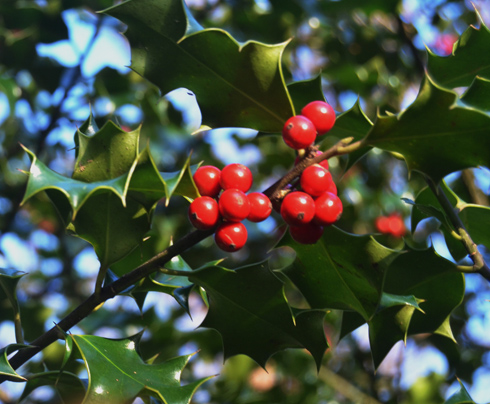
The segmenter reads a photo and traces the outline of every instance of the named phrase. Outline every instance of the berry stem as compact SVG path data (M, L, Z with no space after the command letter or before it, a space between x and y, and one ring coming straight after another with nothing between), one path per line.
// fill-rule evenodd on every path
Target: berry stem
M455 230L456 234L460 237L461 241L474 265L472 267L460 266L457 269L462 272L474 272L478 273L490 282L490 269L484 260L482 255L466 229L458 214L458 210L455 209L445 194L441 186L436 184L430 178L426 177L426 182L428 183L429 187L436 197L444 210Z

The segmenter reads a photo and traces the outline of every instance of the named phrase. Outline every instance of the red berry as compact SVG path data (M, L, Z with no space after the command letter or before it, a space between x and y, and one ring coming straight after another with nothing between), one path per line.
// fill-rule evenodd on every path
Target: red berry
M220 212L224 219L234 222L239 222L245 219L249 215L250 211L250 203L247 195L243 192L237 189L226 189L221 195L218 203Z
M334 125L336 117L335 112L331 106L327 103L323 101L313 101L308 104L302 109L301 114L307 118L312 122L316 129L319 135L323 135L330 131Z
M229 222L225 222L218 226L215 235L215 241L219 248L227 252L232 252L237 251L242 248L245 244L247 240L247 231L245 227L242 223Z
M313 144L316 138L316 129L312 122L307 118L300 115L291 117L287 120L283 128L282 133L283 138L286 144L290 147L297 150L299 149L303 149Z
M238 189L244 192L246 192L251 188L253 180L252 174L249 168L241 164L235 164L230 164L226 166L222 169L220 182L223 189Z
M311 221L315 214L315 202L311 196L303 192L291 192L283 199L280 212L285 222L290 225L297 226L305 224Z
M297 242L301 244L314 244L322 237L323 233L323 227L316 224L312 222L299 226L290 226L289 231L292 238Z
M213 228L218 222L220 218L218 204L215 199L207 196L203 196L197 198L193 201L189 207L188 212L188 216L191 223L194 227L200 230L205 230Z
M404 236L406 232L405 224L404 223L402 217L398 214L395 213L390 215L387 219L388 219L388 232L392 234L395 237L399 238Z
M250 203L250 212L247 218L250 221L255 222L259 222L263 221L269 217L271 213L272 209L272 205L270 200L267 196L262 193L258 192L254 192L247 195Z
M389 233L389 223L390 221L388 217L382 216L380 216L375 219L375 225L377 230L381 233L385 234Z
M303 191L314 197L320 196L323 193L328 191L331 187L333 180L330 172L326 170L319 165L316 164L311 166L306 167L302 173L300 179L300 184Z
M213 197L218 195L221 190L220 179L221 175L221 171L217 167L208 165L209 166L202 166L197 169L193 176L193 179L196 185L201 196L209 196Z
M343 206L341 201L338 196L330 192L326 192L321 195L315 200L315 214L314 221L316 224L324 226L333 224L339 219L341 215L343 210Z
M327 159L323 160L319 163L318 164L327 170L329 169L329 164ZM300 156L297 156L294 164L297 165L302 159ZM318 151L317 150L316 155L319 155L323 153L322 151Z

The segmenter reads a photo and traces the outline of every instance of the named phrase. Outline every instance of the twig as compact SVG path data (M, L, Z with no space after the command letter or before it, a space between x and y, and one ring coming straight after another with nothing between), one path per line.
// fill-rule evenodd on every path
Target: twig
M484 260L476 245L471 238L459 216L444 192L441 186L434 183L430 178L426 177L426 181L448 217L456 232L458 234L474 265L472 267L462 266L457 268L463 272L471 272L478 273L490 282L490 269Z

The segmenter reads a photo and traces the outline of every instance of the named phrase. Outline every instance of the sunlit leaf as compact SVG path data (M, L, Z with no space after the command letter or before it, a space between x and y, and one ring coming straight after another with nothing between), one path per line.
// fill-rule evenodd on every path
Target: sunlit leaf
M458 379L460 386L459 390L449 397L444 403L445 404L475 404L475 403L467 391L465 387L462 382Z
M19 344L10 344L1 349L0 350L0 376L4 377L6 380L14 382L25 382L27 379L17 373L12 367L9 362L8 357L11 353L21 349L29 349L30 347L29 345Z
M430 176L436 182L440 181L445 175L464 168L482 165L486 166L490 165L490 139L488 135L490 128L490 117L475 110L454 106L457 96L454 92L443 89L432 82L427 75L423 82L417 98L407 109L398 115L388 116L379 116L366 139L367 143L372 146L402 154L407 163L409 170L415 170Z
M198 387L210 378L204 378L188 384L181 387L180 380L182 371L192 355L180 356L162 363L152 364L146 364L137 352L138 336L125 339L115 340L92 336L75 335L66 337L73 339L74 343L78 349L87 368L89 379L88 389L83 403L123 404L133 402L136 397L143 395L152 395L169 404L188 404Z

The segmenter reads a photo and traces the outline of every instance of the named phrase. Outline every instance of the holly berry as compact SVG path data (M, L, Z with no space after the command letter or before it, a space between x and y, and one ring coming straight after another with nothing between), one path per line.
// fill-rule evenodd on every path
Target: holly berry
M285 142L288 146L296 150L303 149L313 144L316 138L316 129L313 123L307 118L301 115L297 115L288 119L285 124L282 131L282 135Z
M248 199L250 203L250 212L247 218L249 221L256 222L260 222L266 219L270 216L272 209L272 205L270 200L267 196L262 193L258 192L254 192L247 195Z
M301 175L300 179L300 183L302 190L313 197L319 196L323 193L331 189L331 184L333 184L333 180L330 172L326 170L317 164L306 167Z
M404 236L406 232L406 228L403 219L400 214L394 213L387 216L389 217L383 216L378 217L375 221L375 225L378 231L384 234L390 234L396 238L400 238Z
M188 211L188 216L191 223L194 227L200 230L207 230L213 228L218 222L220 218L218 204L215 199L207 196L203 196L195 199L190 205Z
M201 196L207 196L214 197L218 195L221 190L220 180L221 176L221 170L214 166L209 165L207 166L202 166L197 169L193 176L193 179L199 192Z
M314 222L319 225L324 226L330 225L334 223L339 219L341 215L343 210L343 206L341 201L338 196L330 192L326 192L321 195L315 200L315 209Z
M327 170L329 169L329 164L327 159L323 160L319 163L318 164ZM297 156L294 163L295 167L303 158L299 156ZM316 155L318 155L322 154L322 151L318 151L317 150Z
M390 221L388 217L384 216L380 216L375 219L375 224L376 228L380 233L387 234L389 233L389 223Z
M226 166L222 169L220 182L221 186L224 190L231 189L238 189L244 192L246 192L251 188L253 180L252 174L249 168L241 164L234 163Z
M221 195L218 203L220 212L224 219L233 222L239 222L245 219L249 215L250 211L250 203L248 198L246 194L238 189L226 189Z
M242 248L245 244L247 240L247 231L245 227L242 223L229 222L225 222L219 225L215 233L215 241L219 248L227 252L233 252L237 251Z
M312 222L299 226L290 226L289 231L292 238L297 242L301 244L314 244L322 237L323 233L323 227L316 224Z
M336 117L335 112L331 106L327 103L323 101L313 101L308 104L302 109L301 114L307 118L312 122L316 129L318 135L323 135L330 131L334 125Z
M315 214L315 202L311 196L303 192L292 192L286 195L282 202L280 212L285 222L290 225L299 226L307 223L311 221Z

